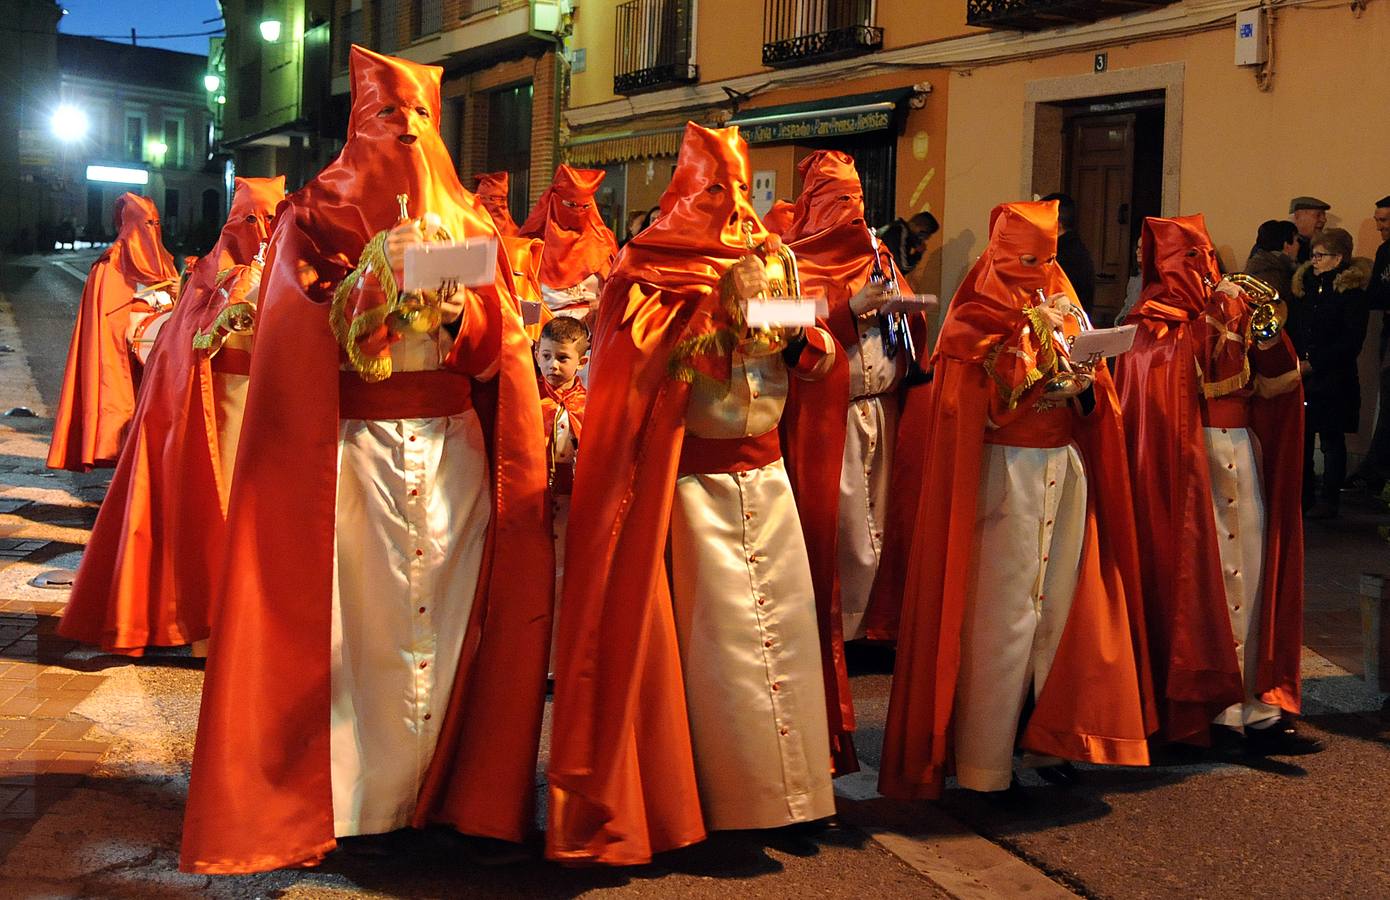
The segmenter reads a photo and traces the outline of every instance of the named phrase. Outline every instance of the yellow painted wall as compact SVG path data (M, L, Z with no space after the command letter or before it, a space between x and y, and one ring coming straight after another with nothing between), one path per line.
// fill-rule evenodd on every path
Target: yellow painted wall
M1233 65L1234 26L1188 36L1108 48L1110 71L1169 63L1185 63L1178 212L1202 214L1228 268L1242 268L1259 224L1265 219L1286 217L1291 196L1311 194L1332 204L1328 225L1346 228L1355 237L1357 255L1372 256L1379 242L1371 221L1374 201L1390 191L1390 118L1376 88L1384 82L1384 48L1390 45L1390 3L1372 3L1358 20L1345 6L1280 10L1275 33L1275 74L1272 91L1259 92L1251 70ZM1032 80L1084 75L1092 69L1092 49L958 72L951 75L945 184L943 286L949 294L985 245L988 213L995 204L1019 198L1022 169L1025 85ZM1369 339L1362 355L1363 435L1368 433L1373 412L1373 350ZM1098 94L1104 93L1105 76L1098 76Z
M772 71L761 64L764 27L764 4L758 0L698 0L696 51L701 83ZM616 99L612 91L615 33L615 3L611 0L585 0L577 5L571 46L586 49L586 71L572 75L571 106L580 107ZM894 49L981 31L964 26L966 0L878 0L877 23L884 28L884 49Z
M1272 92L1259 92L1251 70L1233 65L1234 27L1189 36L1108 48L1110 71L1182 61L1185 65L1180 173L1180 212L1202 212L1227 266L1242 266L1261 220L1286 217L1290 197L1310 193L1333 204L1328 224L1346 228L1357 238L1357 253L1371 255L1379 242L1371 224L1372 203L1390 189L1390 117L1368 86L1383 77L1383 48L1390 45L1390 3L1374 3L1356 20L1346 8L1281 10L1275 31L1276 72ZM1092 50L957 72L951 77L945 188L950 217L943 224L947 242L943 277L952 288L984 246L988 212L997 203L1018 199L1022 166L1025 85L1032 80L1083 75L1092 69ZM1105 93L1103 78L1097 78L1098 94Z

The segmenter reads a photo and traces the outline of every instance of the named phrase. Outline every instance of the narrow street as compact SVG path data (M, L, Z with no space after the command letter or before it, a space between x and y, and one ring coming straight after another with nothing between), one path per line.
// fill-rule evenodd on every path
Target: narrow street
M110 473L49 473L44 460L73 317L92 252L7 260L0 272L0 412L25 407L35 415L0 416L0 896L13 897L545 897L621 894L639 897L1020 897L1213 897L1239 892L1260 897L1385 897L1390 873L1384 838L1390 827L1390 734L1377 717L1382 696L1362 680L1359 580L1363 572L1390 575L1390 550L1374 530L1390 518L1370 506L1351 506L1339 520L1309 524L1304 668L1306 732L1326 742L1324 753L1296 759L1167 759L1151 769L1083 769L1084 783L1066 791L1024 774L1030 806L1006 810L952 788L940 804L901 804L879 798L873 788L888 694L889 665L883 653L855 652L851 662L864 772L839 780L841 821L815 836L732 832L633 870L565 869L535 859L503 868L476 864L444 831L407 835L389 859L334 854L321 868L217 879L178 873L177 852L202 680L202 664L182 652L155 652L137 661L101 654L55 636L67 591L33 586L39 575L70 575L77 565Z

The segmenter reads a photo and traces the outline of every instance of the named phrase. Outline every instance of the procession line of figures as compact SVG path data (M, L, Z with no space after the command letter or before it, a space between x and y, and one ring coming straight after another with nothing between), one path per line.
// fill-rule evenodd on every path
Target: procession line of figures
M226 874L316 863L343 838L440 823L472 836L520 843L536 831L535 778L548 674L554 677L546 855L564 863L636 864L722 829L773 828L833 815L832 778L858 769L844 641L865 638L898 645L879 786L891 798L937 798L948 774L975 791L1010 790L1016 749L1062 778L1068 761L1145 766L1152 740L1206 744L1216 728L1234 729L1253 753L1307 752L1317 745L1296 734L1302 611L1301 465L1302 389L1288 338L1252 327L1252 300L1220 274L1201 216L1146 221L1137 337L1114 382L1105 361L1070 360L1068 336L1085 319L1056 260L1056 203L1014 202L994 209L988 245L955 294L931 356L920 356L926 315L895 292L899 272L865 225L860 182L848 155L816 151L801 163L802 193L773 235L750 204L748 152L736 129L689 126L658 219L619 250L593 206L602 173L562 167L523 227L507 216L505 180L489 175L465 191L437 131L440 70L353 48L350 133L339 158L287 197L281 179L241 179L219 244L177 278L149 201L128 194L117 203L121 236L93 266L75 333L49 463L60 468L116 467L59 632L119 654L208 641L205 683L183 835L184 869ZM404 250L443 237L499 241L494 284L402 290ZM748 328L746 301L771 293L825 297L828 312L812 327Z

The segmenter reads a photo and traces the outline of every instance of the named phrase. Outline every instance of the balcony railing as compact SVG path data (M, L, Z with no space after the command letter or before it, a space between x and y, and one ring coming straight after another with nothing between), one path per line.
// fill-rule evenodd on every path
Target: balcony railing
M614 92L618 94L635 94L681 84L693 83L698 80L698 70L691 60L693 18L692 14L693 0L629 0L617 6L616 24Z
M874 25L874 0L765 0L763 64L774 67L793 65L854 55L882 48L883 29Z
M421 37L438 33L442 29L443 19L443 0L416 0L414 12L414 32L416 37Z
M1159 8L1171 4L1175 0L968 0L966 21L968 25L1025 30L1035 30L1093 22L1117 15Z

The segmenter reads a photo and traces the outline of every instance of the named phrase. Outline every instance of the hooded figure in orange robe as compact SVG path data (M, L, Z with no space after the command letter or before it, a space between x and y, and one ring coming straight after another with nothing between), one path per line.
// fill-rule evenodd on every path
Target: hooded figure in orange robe
M423 585L421 608L379 610L419 624L470 609L458 644L437 646L428 627L406 658L423 658L416 687L437 697L425 716L407 696L379 709L390 729L435 729L432 753L405 754L363 777L420 779L418 796L398 795L398 813L417 826L443 822L464 833L518 841L534 829L534 788L550 627L552 551L545 527L545 460L535 436L542 427L532 365L511 286L511 267L500 253L496 283L467 292L457 337L437 344L448 353L434 370L399 366L394 350L446 332L414 330L383 241L399 217L397 193L454 237L497 238L487 212L461 185L437 129L441 69L382 56L355 46L351 50L352 110L347 141L338 158L280 206L264 269L248 398L229 512L224 591L215 619L184 826L181 866L190 872L233 873L314 864L335 846L339 818L338 743L329 726L352 728L357 706L343 714L338 672L350 661L336 643L348 624L336 622L340 592L373 589L394 603L401 578ZM435 533L456 524L449 513L404 547L395 540L419 518L416 507L481 487L486 539L464 547ZM344 521L383 528L381 536L346 550L370 562L389 553L396 562L345 576L336 569L350 564L338 535ZM374 445L396 454L410 472L342 494L339 477L364 478L367 463L392 464ZM415 478L416 464L443 466L461 455L483 467L469 483ZM481 559L472 597L427 587L457 582L448 564L465 551ZM355 653L388 651L375 665L383 683L400 680L400 650L375 645L369 632L346 646ZM434 447L442 433L444 457L416 461L416 447ZM436 683L432 673L455 666L450 683ZM400 513L377 512L388 500Z
M1037 291L1076 305L1075 295L1055 261L1057 225L1055 201L1000 205L991 214L989 244L954 296L937 345L927 406L931 436L922 479L926 486L915 523L879 784L884 795L901 799L939 797L944 776L959 762L961 778L980 791L1007 788L1014 739L1027 750L1047 757L1129 765L1145 765L1152 714L1142 680L1146 674L1137 559L1118 401L1104 363L1097 364L1084 415L1078 402L1044 395L1066 349L1034 298ZM976 759L961 759L963 738L993 730L998 767L964 777ZM985 681L991 666L1021 655L1023 684ZM1047 509L1059 499L1051 491L1073 493L1039 536L1035 498ZM1017 571L1027 575L1021 598L989 584ZM1024 692L1033 697L1033 708L1020 737L1015 734ZM997 695L996 708L971 708L970 697ZM1068 556L1048 564L1048 553L1058 554L1063 533ZM1015 607L1029 610L1021 624L1011 624ZM1071 596L1038 593L1065 584ZM1015 495L1030 509L1013 509ZM1062 608L1063 622L1047 620Z
M1264 724L1299 709L1303 610L1303 538L1300 509L1303 398L1297 360L1287 334L1262 344L1252 338L1250 299L1221 276L1202 215L1145 219L1141 240L1144 285L1140 300L1126 321L1139 325L1134 346L1120 367L1119 386L1126 419L1142 567L1155 686L1164 739L1206 745L1214 718L1232 726Z
M159 288L172 297L179 279L171 256L163 247L158 211L152 200L127 192L116 200L114 217L119 231L116 240L93 264L85 286L71 340L47 463L48 467L80 472L115 466L127 428L135 411L138 374L133 367L129 336L133 318L149 314L155 309L148 301L134 297L137 290Z
M519 229L511 216L509 204L509 174L505 171L474 175L475 193L479 200L490 215L499 233L504 237L514 237L518 235Z
M193 345L198 334L214 325L227 295L259 277L259 264L252 264L267 235L275 207L284 197L282 176L272 179L237 179L231 211L216 246L198 262L143 368L140 396L130 431L86 549L58 631L65 636L117 653L141 656L146 646L177 646L200 640L208 635L208 601L220 571L230 468L224 468L212 361ZM249 365L249 354L240 350L241 369Z
M544 243L540 274L546 304L553 313L584 317L596 301L618 250L617 239L603 221L595 204L597 191L606 174L603 170L574 168L562 163L556 170L553 180L519 230L520 236L543 239Z
M597 319L583 451L579 455L566 556L585 561L567 572L558 637L547 856L565 862L640 864L657 853L700 841L706 834L708 774L691 749L703 739L695 705L711 700L687 692L691 677L719 677L690 656L698 626L684 617L682 595L691 586L668 578L668 549L675 570L706 541L689 521L691 505L684 491L704 483L691 452L749 453L744 466L729 465L752 484L781 469L780 460L762 466L761 454L780 456L774 419L769 435L723 439L704 436L694 419L719 384L730 398L746 339L730 276L767 237L747 196L750 179L746 147L736 128L706 129L691 123L657 221L627 244L604 293ZM756 622L730 622L724 640L774 679L794 660L798 671L790 685L760 684L763 702L786 695L797 711L784 719L781 731L829 797L829 737L825 724L824 695L809 565L799 573L802 595L747 597L747 586L780 576L762 567L774 559L792 569L797 549L765 559L766 546L738 543L772 526L792 529L804 555L793 507L766 523L755 506L734 524L711 507L708 529L731 528L725 542L749 554L719 571L743 569L745 601L752 616L764 608L785 617L788 640L778 642ZM799 352L796 342L779 351L786 368L764 385L792 374L815 378L833 363L833 344L819 329L807 329ZM709 759L757 734L779 739L772 720L750 724L748 697L733 692L721 699L725 732ZM747 804L766 804L761 785L782 778L783 765L771 760L754 771L735 769L721 774L729 783L747 785ZM773 799L785 816L793 801L779 792ZM810 633L790 639L793 619ZM740 479L715 474L733 487ZM818 371L798 372L809 361ZM801 670L812 659L809 678Z

